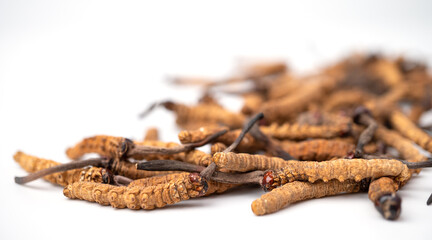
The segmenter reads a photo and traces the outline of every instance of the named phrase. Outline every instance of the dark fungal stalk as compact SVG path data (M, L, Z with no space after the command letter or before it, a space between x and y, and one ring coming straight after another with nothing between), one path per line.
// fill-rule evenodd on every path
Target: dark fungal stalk
M374 120L370 112L367 108L363 107L357 107L355 110L354 114L353 119L355 123L367 126L367 127L361 134L358 140L358 142L355 150L354 157L359 158L363 157L364 151L364 146L369 143L372 139L378 126L377 122Z

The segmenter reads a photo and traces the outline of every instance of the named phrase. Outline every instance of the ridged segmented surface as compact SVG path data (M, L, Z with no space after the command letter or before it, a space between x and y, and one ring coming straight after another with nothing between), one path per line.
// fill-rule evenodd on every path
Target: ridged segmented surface
M279 188L277 188L263 195L252 203L251 207L254 214L258 216L276 212L290 204L300 201L334 195L345 192L347 193L358 192L361 188L361 183L353 181L340 182L336 180L332 180L328 182L321 182L312 183L296 181L294 182L288 183Z
M264 133L275 138L280 139L284 139L299 140L311 138L330 138L339 137L344 135L349 132L350 128L350 124L340 125L310 125L302 124L304 125L297 124L293 124L287 123L280 125L274 123L269 126L262 126L261 129Z
M161 208L167 205L175 203L202 195L205 191L203 193L203 186L194 184L187 178L182 178L154 186L142 187L137 186L127 187L121 187L97 183L77 182L67 186L63 192L66 197L73 199L80 199L92 202L96 202L102 205L110 205L116 208L143 209L148 209Z
M273 181L270 189L290 182L299 181L307 181L312 183L319 180L326 182L334 179L343 182L347 180L354 180L358 182L365 178L377 178L385 176L391 176L395 178L395 181L402 183L406 182L411 176L407 166L398 160L386 159L338 159L324 162L292 161L288 161L285 167L274 171L272 171Z
M282 142L281 145L284 151L288 152L291 156L298 160L313 161L323 161L328 160L335 157L340 158L346 156L347 154L355 149L355 145L353 144L342 141L330 140L320 139L315 140L311 140L294 143L290 142L286 143Z
M86 138L81 141L74 146L67 149L66 154L70 159L77 160L81 158L84 155L88 153L95 153L105 157L119 157L119 152L121 148L122 144L126 139L121 137L116 137L104 135L98 135L92 137Z
M428 152L432 152L432 137L421 129L416 126L410 119L401 112L399 111L395 111L391 113L390 118L393 127L404 136L413 141Z
M375 203L380 197L387 194L391 194L396 193L396 192L399 188L399 184L392 179L393 178L386 177L382 177L372 181L370 184L368 194L370 200Z
M231 171L246 172L248 171L259 170L276 169L284 167L289 162L283 159L275 157L270 157L262 155L254 155L243 153L234 153L230 152L226 153L222 152L219 152L214 154L212 159L220 169L223 169Z
M184 173L175 173L162 176L156 176L148 178L140 179L131 182L128 186L128 187L137 186L144 187L166 183L176 179L180 179L188 177L190 173L186 172L182 172ZM208 189L205 195L206 196L207 196L214 193L221 193L226 191L236 186L238 186L237 184L233 184L223 183L212 181L208 181Z

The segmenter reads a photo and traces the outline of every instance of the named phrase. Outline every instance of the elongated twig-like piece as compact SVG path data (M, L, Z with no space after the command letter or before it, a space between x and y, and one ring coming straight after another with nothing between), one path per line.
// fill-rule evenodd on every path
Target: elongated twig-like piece
M281 147L287 152L295 159L309 161L322 161L329 160L334 157L341 158L345 156L355 148L354 144L349 143L344 141L321 139L314 139L295 143L297 142L280 142Z
M91 153L96 153L104 157L114 158L122 156L128 149L128 145L132 143L129 139L104 135L99 135L87 138L86 138L74 146L67 149L66 154L69 158L73 160L77 160L81 158L84 154Z
M325 197L326 196L330 196L342 193L349 193L358 192L366 189L362 188L362 182L349 181L341 182L334 180L327 182L322 182L312 183L296 181L294 182L288 183L263 195L252 203L251 207L254 214L259 216L275 212L293 203L309 199Z
M186 172L181 172L183 173L175 173L162 176L156 176L148 178L140 179L131 182L128 186L129 187L137 186L142 187L146 187L154 185L163 184L167 183L175 179L178 179L188 177L190 173ZM208 189L205 195L206 196L207 196L214 193L220 193L224 192L233 187L238 186L237 184L222 183L220 182L212 181L208 181Z
M199 104L195 106L188 106L183 104L177 103L170 101L165 101L151 106L150 109L152 109L157 105L163 106L167 109L175 112L176 116L176 123L181 127L186 125L191 122L199 122L211 124L222 124L227 126L231 128L240 128L245 120L245 116L243 114L231 112L219 106L212 104ZM144 116L148 114L149 110L147 110L140 116Z
M275 157L270 157L262 155L252 155L244 153L234 153L230 152L228 153L220 152L213 155L212 161L217 165L218 169L222 169L231 171L244 172L259 170L276 169L284 167L289 162L281 158Z
M65 188L63 192L66 197L74 199L81 199L93 202L97 202L102 205L110 205L116 208L147 209L161 208L169 204L173 204L183 200L201 196L205 194L208 188L207 182L195 173L191 173L185 178L174 179L167 183L154 186L144 187L120 187L103 184L91 183L84 183L80 182L69 185Z
M380 140L384 142L385 144L390 146L394 148L398 151L402 158L410 162L420 162L428 160L413 144L411 141L403 137L395 131L389 130L382 126L379 126L375 133L375 137ZM419 173L421 169L416 169L409 172L413 173L414 172Z
M340 125L321 125L323 126L306 125L292 124L286 123L282 125L272 124L269 126L262 126L261 131L266 134L277 139L281 139L301 140L309 138L331 138L345 136L349 133L350 129L350 124Z
M225 126L219 126L215 127L209 126L211 127L200 127L199 129L195 130L184 130L179 133L178 136L179 139L182 144L192 143L201 141L206 138L214 134L223 130L229 130L229 128Z
M363 156L364 152L364 146L370 142L371 141L378 126L377 122L372 117L370 111L363 107L357 107L354 113L354 122L367 126L367 128L360 134L355 151L354 155L356 158L360 158Z
M399 184L392 179L387 177L381 177L371 182L369 189L368 196L369 194L369 199L373 202L376 208L381 214L385 219L394 220L398 218L401 212L401 200L399 196L397 196L396 192L399 188Z
M16 178L17 183L22 184L34 180L35 176L38 178L42 177L49 182L63 186L79 181L100 182L105 182L110 183L111 178L112 178L111 174L102 168L94 167L89 168L80 168L66 171L58 172L48 175L41 174L34 175L30 175L34 177L26 178ZM54 167L55 170L61 164L54 161L36 157L34 156L28 155L22 152L17 152L14 156L14 160L25 170L30 173L40 172Z
M317 101L323 97L326 93L328 91L334 87L336 82L332 79L321 81L313 82L302 87L294 94L275 100L267 102L262 106L261 110L264 114L269 122L284 122L288 120L297 114L305 110L308 104L312 102Z
M417 144L424 149L429 152L432 152L432 137L414 124L410 119L401 112L399 111L395 111L390 114L390 120L393 127L398 130L401 134L415 142Z
M411 176L407 165L398 160L390 159L354 159L350 160L344 159L338 159L336 160L321 162L311 162L287 161L286 166L278 170L271 170L266 172L264 176L263 186L265 190L270 190L275 187L280 186L286 183L296 181L307 181L312 183L318 180L321 180L325 182L336 179L342 182L349 180L359 181L365 178L377 178L385 176L390 176L394 177L395 181L403 185Z

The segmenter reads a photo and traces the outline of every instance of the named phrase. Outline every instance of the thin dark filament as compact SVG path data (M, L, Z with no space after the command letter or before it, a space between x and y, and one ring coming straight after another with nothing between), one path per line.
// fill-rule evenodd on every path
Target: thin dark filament
M136 146L128 152L129 157L133 157L134 155L145 154L152 154L156 153L159 154L173 154L190 151L191 150L195 148L200 147L214 141L215 140L219 137L226 133L229 130L225 129L213 134L198 142L186 144L174 147L167 148L163 147L146 146L142 146L140 145Z
M240 143L244 137L254 125L257 121L262 119L264 118L264 114L263 113L259 113L253 117L246 125L243 129L238 138L228 147L224 150L224 153L227 153L233 151Z
M399 160L402 162L410 169L426 168L431 167L432 167L432 158L428 158L428 160L420 162L410 162L403 160Z
M15 177L15 182L18 184L24 184L35 180L45 176L59 172L62 172L74 169L81 168L88 166L98 166L102 165L103 161L107 159L101 158L94 158L96 159L91 159L79 161L76 161L68 163L58 165L38 171L30 174L24 177Z
M367 127L361 134L358 141L355 152L355 157L357 158L361 158L363 154L364 150L363 150L365 145L369 143L371 141L378 126L377 122L371 117L366 113L364 113L359 117L359 121L362 125L366 125Z
M432 194L431 194L428 199L427 201L427 205L430 205L432 202Z
M141 119L145 117L150 113L157 107L162 104L160 102L156 102L152 104L148 107L148 108L141 113L140 113L138 117Z

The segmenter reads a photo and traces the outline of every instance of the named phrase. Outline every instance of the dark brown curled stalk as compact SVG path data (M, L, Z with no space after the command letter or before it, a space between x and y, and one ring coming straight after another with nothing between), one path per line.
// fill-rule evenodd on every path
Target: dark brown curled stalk
M233 151L240 143L245 136L254 125L256 122L264 118L264 114L263 113L259 113L252 117L250 121L246 123L246 124L243 128L238 138L228 147L223 151L225 153ZM203 178L208 179L211 177L216 170L217 166L215 162L212 162L204 169L200 172L200 174Z
M355 123L367 126L367 127L360 135L355 151L354 155L356 158L360 158L363 156L364 152L364 146L369 143L372 139L378 127L377 123L373 118L371 113L367 108L363 107L358 107L357 109L356 107L354 114L353 119Z

